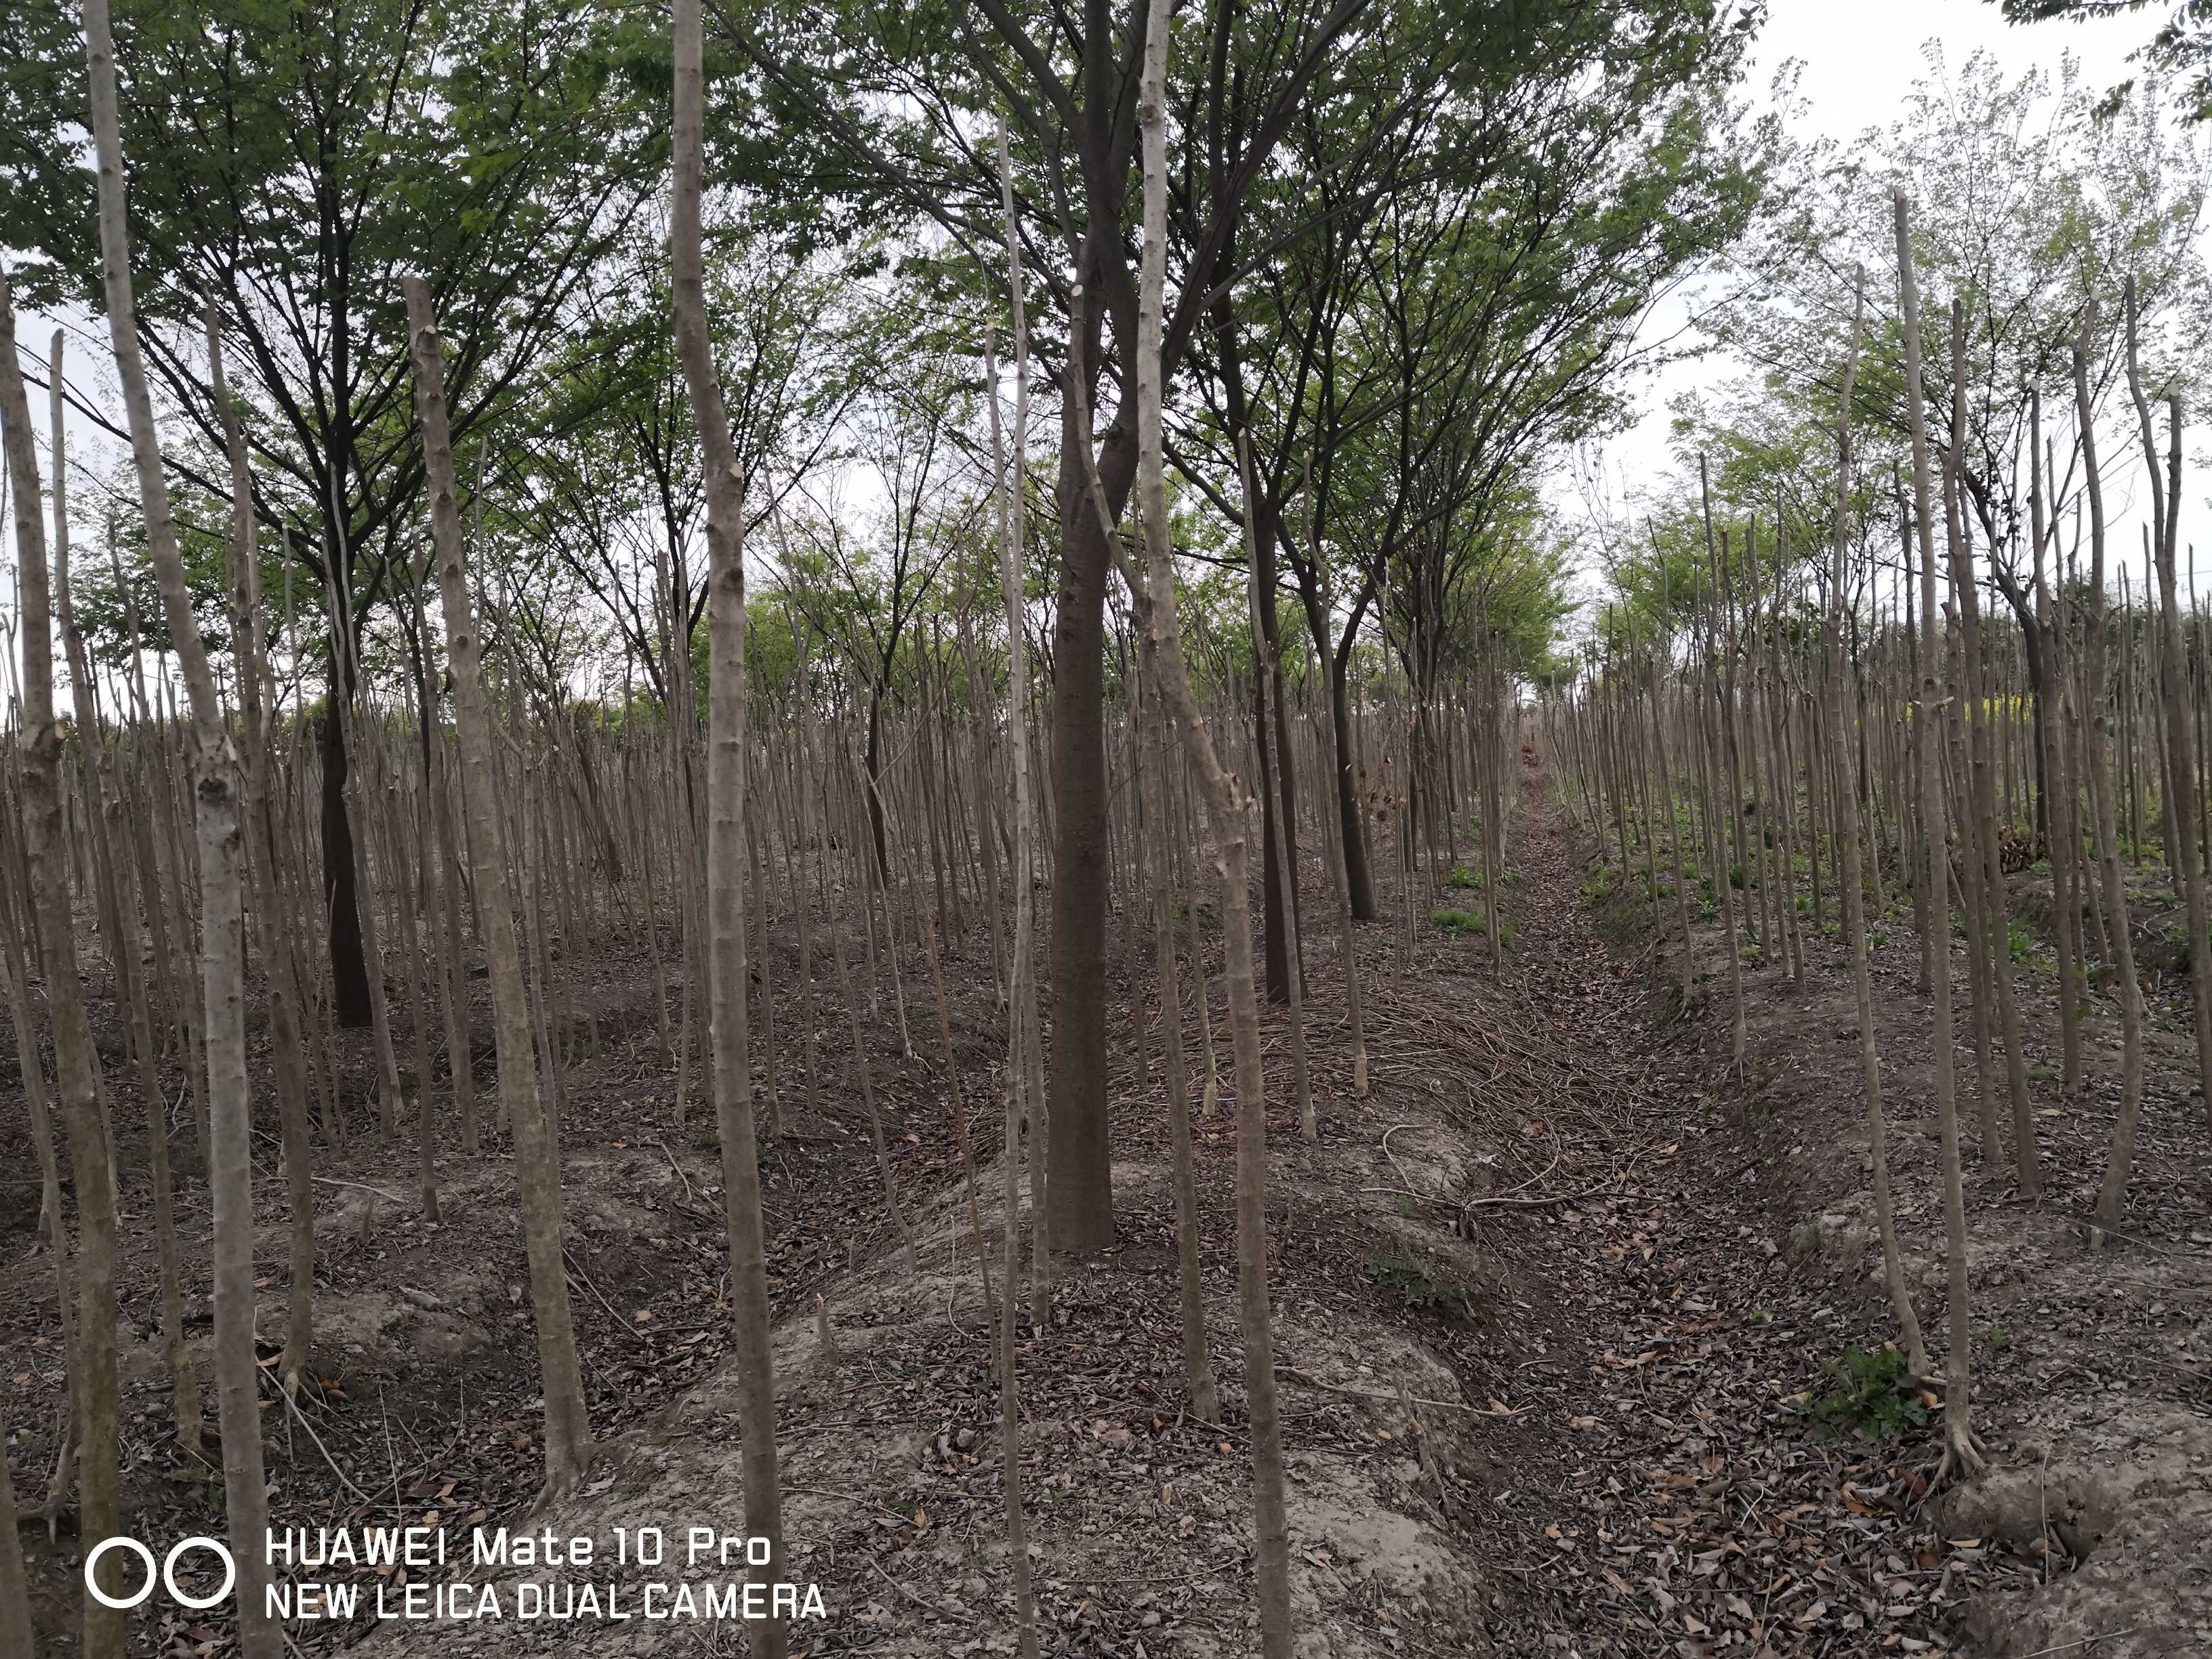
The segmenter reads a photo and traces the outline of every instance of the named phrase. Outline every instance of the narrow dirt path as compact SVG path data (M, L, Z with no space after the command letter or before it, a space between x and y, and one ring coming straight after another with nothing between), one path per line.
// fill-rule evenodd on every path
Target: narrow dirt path
M1821 1364L1881 1339L1861 1327L1865 1297L1836 1296L1822 1273L1801 1270L1782 1218L1770 1209L1765 1137L1723 1121L1718 1090L1693 1048L1654 1024L1655 1002L1642 971L1601 939L1581 890L1581 864L1533 766L1524 775L1518 896L1522 991L1542 1029L1531 1034L1561 1064L1588 1077L1607 1107L1587 1120L1609 1134L1613 1179L1540 1212L1554 1237L1561 1320L1580 1340L1529 1368L1533 1384L1550 1395L1565 1443L1555 1485L1515 1500L1516 1570L1546 1589L1558 1610L1549 1650L1587 1655L1945 1653L1958 1601L1993 1574L2021 1570L1981 1547L1948 1544L1917 1499L1917 1443L1819 1437L1803 1411L1805 1390L1827 1388Z

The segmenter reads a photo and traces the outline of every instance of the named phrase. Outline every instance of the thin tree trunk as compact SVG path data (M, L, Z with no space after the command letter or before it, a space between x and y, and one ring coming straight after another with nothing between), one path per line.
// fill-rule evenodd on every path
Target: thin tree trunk
M2199 787L2194 767L2183 682L2185 670L2176 568L2181 481L2181 404L2179 392L2168 390L2169 444L2166 479L2161 487L2150 404L2142 388L2137 351L2134 281L2128 279L2128 379L2137 411L2156 520L2154 547L2159 592L2159 680L2166 750L2166 806L2162 817L2177 855L2186 911L2194 1033L2199 1066L2200 1091L2212 1113L2212 945L2197 804Z
M483 686L480 646L467 582L443 385L443 354L434 329L429 291L420 277L404 278L410 335L410 355L431 494L430 515L461 750L461 781L469 818L468 842L487 939L501 1093L515 1142L515 1164L545 1404L546 1496L564 1495L590 1462L589 1430L564 1266L558 1149L538 1096L529 1011L524 1004L523 973L509 890L505 829L498 811L491 720Z
M1025 704L1027 693L1020 549L1022 495L1027 436L1027 341L1008 143L1002 118L995 133L1006 227L1017 374L1017 405L1010 470L1001 447L998 383L994 363L987 393L992 430L1001 596L1008 639L1008 703L1014 838L1010 874L1015 898L1007 1000L1008 1034L1002 1164L1003 1297L997 1335L1001 1414L1001 1449L1009 1560L1022 1659L1039 1659L1039 1633L1027 1547L1022 1476L1016 1334L1021 1263L1019 1206L1020 1122L1027 1079L1024 1064L1023 987L1034 973L1034 862L1033 818ZM1033 1225L1042 1231L1042 1205L1033 1202ZM1042 1184L1033 1177L1033 1198L1042 1199Z
M1876 1042L1861 866L1859 806L1855 791L1838 790L1842 823L1840 842L1843 921L1852 964L1862 1068L1872 1164L1872 1178L1885 1279L1913 1376L1922 1378L1930 1374L1924 1343L1902 1268L1891 1191L1880 1061ZM1863 319L1863 275L1858 280L1850 350L1845 362L1837 422L1838 472L1830 594L1824 632L1829 683L1826 712L1832 746L1838 755L1845 751L1846 734L1844 709L1844 665L1842 641L1851 463L1850 424L1851 398Z
M1254 1470L1258 1610L1264 1659L1291 1659L1291 1640L1286 1505L1267 1285L1266 1105L1249 908L1249 800L1222 767L1192 691L1178 625L1168 526L1161 415L1166 196L1164 100L1170 0L1151 0L1138 118L1143 148L1144 225L1136 357L1139 492L1148 569L1131 586L1142 599L1158 682L1200 780L1224 879L1224 911L1238 1104L1237 1249L1249 1420ZM1101 510L1098 532L1112 543L1110 515ZM1092 507L1103 510L1104 493L1092 474Z
M2145 1021L2142 994L2136 975L2127 893L2118 857L2109 754L2113 721L2106 696L2105 520L2087 356L2094 310L2072 348L2077 422L2090 523L2091 561L2085 622L2084 673L2090 719L2088 786L2123 1028L2122 1096L2108 1163L2088 1237L2097 1245L2116 1224L2124 1206L2143 1090ZM2118 696L2124 707L2127 691L2124 675Z
M1942 702L1930 476L1922 376L1921 324L1905 198L1901 187L1892 187L1906 359L1905 372L1912 453L1915 523L1920 562L1920 701L1914 711L1915 724L1928 728L1919 755L1921 826L1929 881L1929 933L1931 938L1935 1091L1942 1146L1948 1283L1949 1351L1946 1358L1945 1447L1932 1486L1953 1474L1969 1478L1982 1468L1982 1452L1972 1428L1970 1382L1972 1332L1967 1281L1966 1224L1953 1060L1953 1016L1941 747L1936 735Z
M1273 793L1267 795L1262 831L1269 835L1280 887L1279 903L1285 963L1283 982L1290 1018L1290 1043L1295 1099L1304 1140L1310 1146L1318 1142L1318 1124L1307 1063L1303 1004L1303 952L1300 935L1287 753L1278 753L1281 732L1279 659L1265 627L1261 587L1261 559L1253 529L1253 482L1249 444L1240 451L1248 575L1248 597L1255 669L1255 697L1260 716L1255 736L1262 789L1268 789L1270 777L1280 777L1286 784L1279 801Z
M732 1263L733 1334L739 1354L745 1515L748 1534L767 1540L770 1555L755 1581L772 1584L781 1576L783 1550L766 1252L748 1051L745 810L747 788L744 576L742 553L744 481L728 427L705 313L700 198L703 157L703 45L699 0L675 0L675 185L672 234L673 329L702 441L709 568L709 729L707 767L709 1041ZM780 1659L787 1646L783 1623L774 1619L755 1624L751 1646L767 1659Z
M147 543L174 649L186 680L195 750L192 764L203 933L201 951L211 1135L217 1136L211 1170L218 1256L216 1301L220 1413L224 1430L227 1505L235 1536L252 1540L266 1522L265 1495L258 1467L259 1423L252 1368L250 1121L243 1018L241 843L235 760L211 669L194 618L185 573L179 555L149 388L139 349L131 276L112 41L106 0L88 0L85 14L92 82L92 115L100 176L100 222L106 304L128 417ZM275 1629L249 1611L241 1621L249 1651L276 1652ZM234 535L243 533L234 503ZM245 1274L238 1273L241 1243L246 1255Z
M70 1151L77 1210L78 1366L70 1381L82 1449L78 1470L80 1536L105 1539L118 1531L116 1240L117 1221L112 1151L100 1106L96 1055L86 1013L70 906L61 817L60 732L53 710L50 589L40 487L27 404L18 364L12 299L3 270L0 272L0 434L12 483L18 557L18 612L21 623L24 835L36 934L42 947L58 1085ZM125 1633L121 1612L96 1601L88 1592L84 1599L81 1652L86 1659L121 1659ZM125 1588L119 1563L100 1575L111 1595Z

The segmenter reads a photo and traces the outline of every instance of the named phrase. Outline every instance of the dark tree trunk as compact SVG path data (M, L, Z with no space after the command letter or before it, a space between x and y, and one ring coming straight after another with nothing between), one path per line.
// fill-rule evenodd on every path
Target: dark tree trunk
M1048 1158L1051 1246L1058 1252L1085 1256L1111 1248L1115 1235L1107 1099L1107 779L1103 726L1103 606L1112 554L1089 497L1079 445L1091 442L1090 434L1075 429L1075 399L1068 399L1065 414L1057 501L1063 539L1054 623L1049 737L1054 797ZM1133 480L1137 447L1118 420L1098 445L1097 470L1111 511L1120 514Z
M1367 841L1364 834L1349 691L1349 667L1355 640L1369 605L1369 594L1364 592L1353 605L1350 620L1340 640L1333 638L1334 617L1319 583L1315 559L1300 557L1297 545L1286 540L1316 654L1327 681L1338 772L1334 789L1351 914L1355 921L1373 921L1379 918Z
M1329 678L1330 711L1339 763L1335 791L1351 913L1356 921L1375 921L1379 915L1354 767L1353 732L1351 720L1347 662L1333 652L1322 655Z
M1258 728L1267 705L1261 678L1269 665L1255 665L1253 715L1262 811L1261 836L1264 907L1264 950L1267 992L1270 1000L1285 1004L1290 996L1288 935L1284 913L1285 877L1277 856L1274 823L1279 811L1283 815L1287 855L1294 871L1297 858L1293 761L1288 740L1288 726L1279 699L1274 710L1274 739L1271 753ZM1281 661L1281 640L1277 615L1274 550L1279 527L1279 507L1262 494L1249 507L1254 515L1252 544L1257 550L1260 617L1265 648L1273 665ZM1291 884L1290 902L1297 903L1294 878Z
M880 769L882 684L880 678L870 696L865 763L869 787L867 803L878 881L887 886L890 879L884 811L881 795Z
M333 984L333 1011L337 1025L348 1029L367 1028L372 1023L372 1006L361 926L353 837L344 793L349 766L339 700L349 694L334 671L331 693L323 721L322 842L325 877L325 898Z

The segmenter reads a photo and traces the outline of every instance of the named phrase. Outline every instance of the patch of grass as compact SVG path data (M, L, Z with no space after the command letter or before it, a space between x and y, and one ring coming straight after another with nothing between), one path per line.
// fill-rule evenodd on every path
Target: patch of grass
M1407 1307L1419 1312L1447 1315L1465 1315L1472 1310L1467 1288L1460 1281L1432 1264L1407 1257L1377 1255L1367 1262L1369 1278L1396 1296Z
M1459 890L1480 890L1482 885L1482 878L1479 873L1468 870L1466 866L1455 865L1450 872L1447 883L1449 887Z
M2031 1081L2045 1082L2051 1080L2056 1075L2053 1068L2047 1064L2037 1063L2027 1067L2027 1075Z
M1602 907L1611 897L1613 890L1611 872L1602 870L1598 875L1583 884L1580 890L1580 896L1586 905L1594 908Z
M1498 924L1497 938L1502 949L1507 951L1513 951L1516 948L1516 935L1510 922L1501 919Z
M1890 943L1890 935L1886 930L1875 929L1869 933L1869 943L1871 948L1879 949L1886 947Z
M1467 909L1454 907L1443 907L1432 912L1432 920L1449 934L1455 938L1466 933L1480 932L1482 928L1480 918Z
M1822 1365L1834 1386L1817 1398L1809 1389L1795 1399L1793 1407L1812 1419L1820 1432L1838 1437L1848 1434L1869 1442L1888 1441L1927 1421L1927 1407L1907 1371L1905 1354L1892 1346L1864 1351L1853 1345L1847 1346L1841 1360L1823 1360Z
M2008 949L2012 960L2018 964L2028 964L2035 953L2035 938L2033 930L2024 921L2014 920L2008 926Z

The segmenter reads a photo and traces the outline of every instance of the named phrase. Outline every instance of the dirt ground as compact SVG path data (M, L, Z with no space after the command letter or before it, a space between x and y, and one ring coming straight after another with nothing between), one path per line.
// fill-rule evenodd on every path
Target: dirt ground
M1482 937L1446 935L1420 900L1410 953L1391 926L1358 930L1374 1088L1353 1099L1335 932L1310 904L1307 1015L1322 1134L1300 1142L1281 1011L1270 1013L1271 1281L1290 1492L1295 1613L1302 1655L2173 1655L2212 1651L2212 1475L2203 1105L2184 1091L2186 1039L2162 1034L2128 1243L2092 1256L2079 1226L2112 1110L2108 1092L2069 1105L2037 1084L2052 1192L2031 1212L1997 1172L1970 1168L1978 1414L1995 1466L1975 1488L1923 1504L1924 1426L1884 1443L1827 1436L1804 1410L1832 1360L1888 1334L1868 1206L1849 981L1826 941L1802 990L1751 969L1747 1065L1731 1076L1721 974L1699 1018L1675 1018L1667 951L1628 901L1589 902L1583 851L1529 774L1504 901L1516 945L1497 979ZM927 975L881 979L864 1028L902 1214L889 1215L832 981L799 1002L789 927L773 939L785 1133L764 1153L791 1576L818 1585L826 1616L794 1627L799 1652L909 1655L1012 1651L995 1383ZM1045 1648L1058 1655L1217 1656L1255 1652L1249 1483L1233 1268L1234 1144L1217 933L1207 932L1223 1109L1198 1127L1207 1326L1227 1420L1194 1421L1181 1372L1158 1008L1152 995L1112 1078L1119 1249L1060 1273L1049 1326L1020 1342L1023 1472ZM380 1146L356 1095L349 1145L319 1148L316 1383L296 1416L265 1393L278 1526L520 1526L541 1473L530 1325L508 1165L446 1156L446 1227L420 1224L406 1152ZM572 1286L599 1456L580 1491L526 1519L565 1535L743 1527L719 1157L698 1101L679 1127L644 963L576 953L562 969L592 995L604 1042L570 1068L563 1138ZM494 1583L510 1616L457 1623L335 1620L294 1626L299 1651L733 1653L742 1640L726 1620L512 1617L525 1580L641 1593L643 1579L729 1577L716 1568L608 1565L584 1571L429 1572ZM157 1335L143 1149L109 1054L125 1172L125 1463L133 1532L155 1540L222 1529L219 1485L175 1449ZM0 1217L0 1334L19 1504L42 1503L62 1382L50 1265L32 1249L36 1189L19 1091L0 1099L0 1152L15 1183ZM1909 933L1882 951L1881 1014L1900 1212L1923 1325L1941 1348L1940 1213L1923 1072L1929 1035ZM958 1065L979 1156L986 1252L998 1270L999 1021L985 938L969 937L946 963ZM24 1526L46 1650L71 1652L80 1545L64 1510L55 1542ZM217 1659L228 1629L158 1597L131 1616L135 1652ZM272 1133L261 1146L263 1331L282 1329L284 1201ZM192 1332L207 1367L206 1189L191 1170L178 1186ZM795 1033L820 1036L817 1101L806 1103ZM396 1601L405 1569L351 1575Z
M2085 1227L2104 1170L2119 1100L2118 1009L2098 998L2084 1022L2085 1085L2081 1099L2063 1098L2048 872L2014 876L2014 912L2030 929L2014 953L2045 1190L2039 1205L2021 1200L2012 1176L2008 1101L2001 1069L1991 1095L2006 1125L1990 1158L1978 1142L1980 1091L1963 956L1954 954L1954 1060L1966 1166L1976 1426L1990 1443L1990 1469L1935 1502L1946 1540L1977 1538L2008 1565L1988 1581L1946 1587L1946 1626L1967 1651L2012 1658L2061 1654L2132 1659L2212 1652L2212 1185L2205 1152L2208 1125L2188 1025L2185 979L2154 977L2145 1095L2124 1237L2092 1250ZM1699 1018L1670 1022L1664 1039L1686 1074L1721 1079L1714 1102L1761 1152L1761 1193L1796 1287L1829 1303L1812 1317L1881 1337L1893 1334L1876 1239L1849 958L1838 937L1818 935L1808 916L1806 981L1791 988L1777 965L1746 963L1747 1045L1742 1073L1731 1079L1725 960L1717 927L1698 928L1696 964L1707 1004ZM1874 997L1901 1252L1923 1331L1940 1365L1948 1319L1932 1060L1935 1036L1907 902L1893 893L1891 915L1872 929ZM1652 941L1646 907L1624 891L1596 908L1618 945L1641 940L1670 1015L1678 996L1678 940ZM2154 935L2159 896L2152 881L2137 896L2136 933Z

